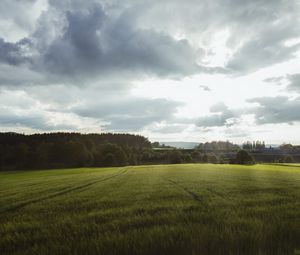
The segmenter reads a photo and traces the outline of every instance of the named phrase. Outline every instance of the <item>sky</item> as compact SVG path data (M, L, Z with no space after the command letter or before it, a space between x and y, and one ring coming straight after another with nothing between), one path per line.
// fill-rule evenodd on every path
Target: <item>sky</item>
M0 0L0 131L5 132L9 131L25 133L72 131L85 133L122 132L144 135L152 141L178 141L201 142L216 140L228 140L238 144L250 140L262 140L269 144L291 143L300 145L300 2L296 0L163 0L64 0Z

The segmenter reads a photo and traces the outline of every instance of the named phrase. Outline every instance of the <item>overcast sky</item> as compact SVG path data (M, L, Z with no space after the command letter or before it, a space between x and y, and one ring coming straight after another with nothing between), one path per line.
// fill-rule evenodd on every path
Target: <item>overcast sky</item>
M239 143L247 140L260 139L267 143L300 142L300 2L296 0L163 0L64 0L0 0L0 131L13 131L25 133L64 131L93 132L127 132L145 135L153 141L195 141L228 140Z

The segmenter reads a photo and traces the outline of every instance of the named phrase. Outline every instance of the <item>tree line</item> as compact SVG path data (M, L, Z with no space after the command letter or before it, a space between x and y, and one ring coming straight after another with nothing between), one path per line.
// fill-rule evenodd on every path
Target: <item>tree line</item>
M169 150L156 151L148 139L142 136L129 134L114 134L110 133L96 134L65 133L63 132L27 135L10 132L8 133L0 133L0 170L46 169L57 168L82 167L99 167L120 166L146 164L168 164L200 162L206 162L217 163L217 159L212 154L205 154L185 152L174 148L168 147Z
M144 150L151 150L151 143L144 136L125 134L113 134L109 133L101 134L60 133L51 133L27 135L15 133L0 133L0 169L8 170L21 169L65 168L66 167L79 167L88 166L92 167L109 166L122 166L130 164L134 165L141 162L141 155Z
M200 143L197 147L196 145L195 149L202 151L236 151L240 150L240 147L236 144L234 144L228 141L213 141L211 142Z
M190 150L178 149L167 146L162 146L156 142L152 143L146 138L140 135L124 134L114 134L110 133L96 134L65 133L61 132L57 133L50 133L27 135L9 132L10 133L0 133L0 170L43 169L78 167L99 167L120 166L146 164L165 164L198 163L243 164L252 164L256 162L251 154L246 150L241 150L239 146L229 142L217 141L202 143ZM289 156L285 156L277 162L294 162L293 158Z

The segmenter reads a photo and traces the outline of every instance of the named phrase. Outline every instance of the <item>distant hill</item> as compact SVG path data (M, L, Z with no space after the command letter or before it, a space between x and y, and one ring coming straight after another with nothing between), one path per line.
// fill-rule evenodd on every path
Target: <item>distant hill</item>
M177 148L188 149L192 149L196 146L200 144L196 142L160 142L160 144L163 144L167 146L171 146Z
M281 145L279 144L267 144L265 145L267 149L268 148L271 146L273 148L277 148Z
M162 145L163 144L167 146L175 147L176 148L189 149L193 149L194 147L199 145L201 143L199 142L200 143L194 142L180 142L182 141L176 142L177 141L173 142L158 142ZM279 144L266 144L266 148L270 148L268 147L272 146L270 147L275 148L279 147ZM241 147L242 147L242 145L238 145Z

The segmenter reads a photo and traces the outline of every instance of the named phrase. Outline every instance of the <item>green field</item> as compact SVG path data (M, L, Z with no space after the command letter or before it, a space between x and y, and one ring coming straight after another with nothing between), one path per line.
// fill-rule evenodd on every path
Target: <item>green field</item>
M257 165L253 166L190 164L183 165L139 166L138 167L73 169L40 171L8 172L0 173L0 254L160 254L300 254L300 165Z

